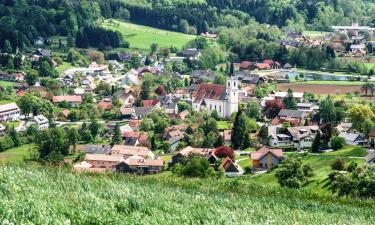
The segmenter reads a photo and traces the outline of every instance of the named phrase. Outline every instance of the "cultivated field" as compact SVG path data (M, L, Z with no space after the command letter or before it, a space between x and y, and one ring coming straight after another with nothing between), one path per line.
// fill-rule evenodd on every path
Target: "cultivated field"
M181 33L163 30L145 26L133 24L132 23L122 22L115 20L120 25L118 26L111 25L107 19L102 25L104 27L109 29L118 31L122 33L124 37L124 39L130 43L130 48L149 51L152 43L157 43L160 48L168 48L172 46L179 48L183 47L188 41L194 39L195 36Z
M154 225L167 224L287 224L372 224L375 219L374 211L375 201L344 199L328 196L323 196L300 190L283 189L276 187L265 186L250 182L247 178L214 180L206 179L182 179L164 175L138 177L119 175L82 175L72 173L65 169L57 169L26 166L10 166L0 167L0 222L7 221L16 224L141 224Z
M317 94L341 94L352 93L356 91L360 91L361 87L359 83L355 85L350 85L350 82L346 82L346 84L341 84L336 82L330 81L333 84L327 84L330 82L324 83L314 84L313 82L303 83L293 83L277 84L277 90L283 91L287 91L290 87L294 92L305 92Z

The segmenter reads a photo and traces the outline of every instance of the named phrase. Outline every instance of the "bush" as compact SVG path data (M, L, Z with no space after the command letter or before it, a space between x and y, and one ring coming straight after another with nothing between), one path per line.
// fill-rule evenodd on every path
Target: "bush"
M331 166L332 170L343 171L345 170L345 161L344 159L340 157L341 158L336 158L331 164Z
M341 137L339 137L335 136L337 137L332 137L330 143L331 147L333 150L337 150L343 148L346 143L345 139Z
M215 155L219 158L224 158L228 157L232 159L234 159L234 150L231 148L226 146L222 146L220 147L215 149Z
M207 159L200 157L195 157L190 159L184 164L179 163L174 166L172 170L173 174L179 175L180 176L191 177L206 178L216 176L220 176L221 173L217 173L214 169L215 168L211 167L209 162Z

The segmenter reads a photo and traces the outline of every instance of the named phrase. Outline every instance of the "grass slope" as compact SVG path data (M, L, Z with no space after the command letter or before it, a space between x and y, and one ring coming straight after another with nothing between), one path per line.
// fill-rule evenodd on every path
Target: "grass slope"
M8 220L16 224L92 224L264 224L372 224L375 218L373 212L375 205L373 201L346 200L334 197L324 197L301 190L289 190L258 185L245 179L201 180L175 178L163 175L139 177L135 177L120 175L93 175L75 174L63 169L52 169L27 166L11 166L0 167L0 221Z
M0 163L15 162L22 162L23 160L24 159L29 156L29 151L32 146L31 144L26 144L28 145L23 145L19 147L13 148L6 151L0 153Z
M359 146L347 146L342 149L336 151L325 153L323 154L325 155L336 156L353 157L365 157L367 154L366 150L363 147Z
M5 87L12 87L18 83L6 81L0 80L0 86Z
M181 33L163 30L154 28L125 22L117 21L115 22L121 24L118 26L113 26L107 20L101 25L105 28L118 31L122 33L124 37L124 39L130 43L130 48L137 49L145 51L149 51L152 43L157 43L160 48L168 48L172 46L179 48L183 47L187 42L195 38L195 36Z

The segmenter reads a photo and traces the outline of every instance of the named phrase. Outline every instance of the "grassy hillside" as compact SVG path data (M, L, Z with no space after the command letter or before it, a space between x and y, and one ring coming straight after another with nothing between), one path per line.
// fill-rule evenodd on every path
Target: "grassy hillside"
M19 147L13 148L3 152L0 152L0 165L1 163L16 162L21 162L30 155L30 149L34 146L30 144L26 144Z
M172 46L180 48L186 44L190 40L194 39L195 36L181 33L168 31L154 28L145 26L138 25L130 23L117 21L115 22L121 24L118 26L111 25L107 20L101 25L105 28L118 31L122 33L126 41L130 42L130 48L134 49L145 50L149 51L152 43L157 43L159 46L159 48L168 48Z
M375 207L375 203L370 201L346 200L333 197L322 197L304 191L275 188L250 183L245 179L203 180L177 179L163 175L140 177L133 177L121 175L87 175L75 174L63 169L51 169L26 166L8 166L0 167L0 221L8 220L17 224L93 224L269 224L371 224L375 218L373 211Z

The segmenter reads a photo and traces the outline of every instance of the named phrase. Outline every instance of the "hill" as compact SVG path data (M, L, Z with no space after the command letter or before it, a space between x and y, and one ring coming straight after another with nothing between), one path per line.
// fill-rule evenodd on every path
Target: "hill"
M112 30L119 31L123 36L126 41L129 42L131 49L145 50L149 51L152 43L157 43L160 48L168 48L172 46L179 48L183 47L188 41L194 39L196 36L181 33L163 30L145 26L124 22L119 21L115 21L118 26L109 23L109 20L107 20L102 23L102 27Z
M371 224L374 219L373 211L375 207L375 203L370 201L346 200L333 197L324 197L300 190L290 190L264 186L249 182L245 179L202 180L173 178L164 174L155 176L137 177L121 175L92 175L74 174L65 169L42 168L29 166L8 166L0 167L0 221L8 221L18 224L85 224L235 224Z

